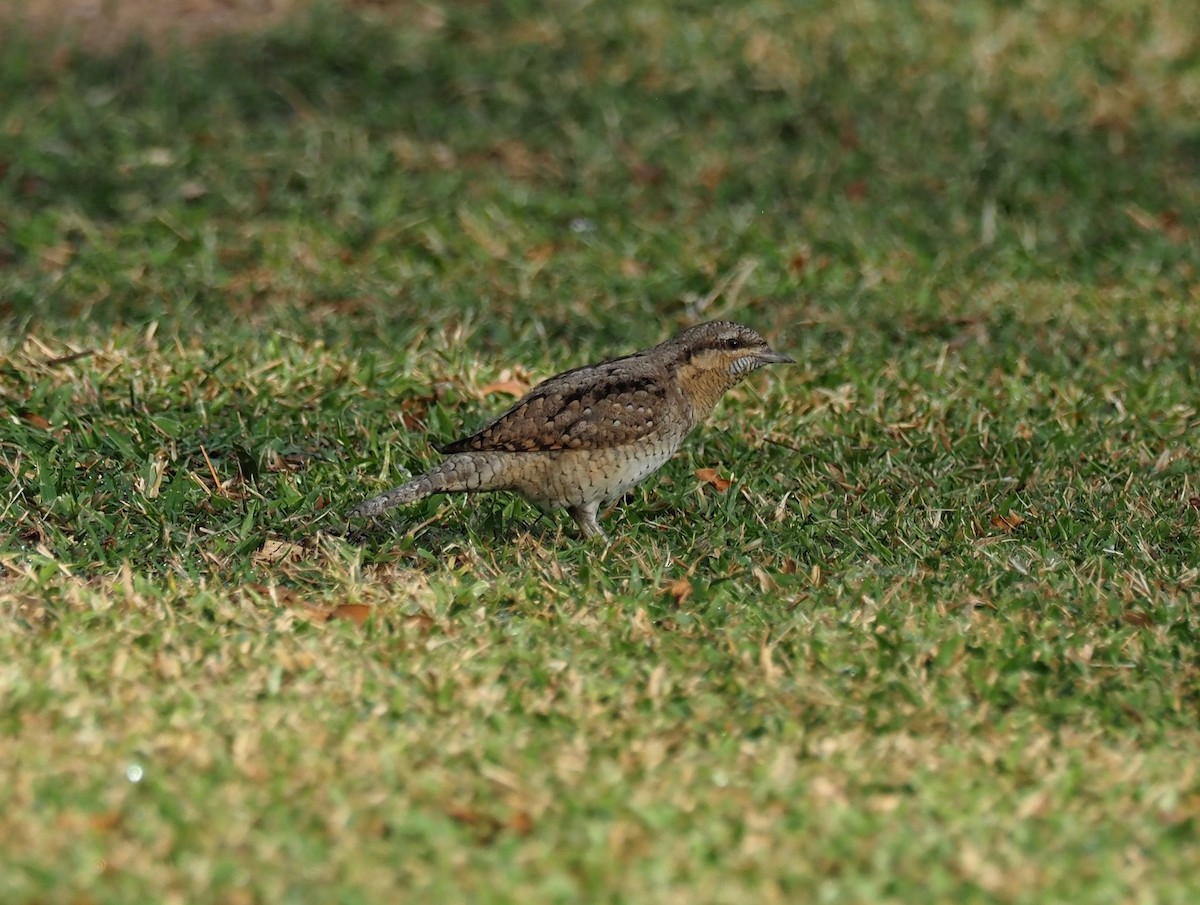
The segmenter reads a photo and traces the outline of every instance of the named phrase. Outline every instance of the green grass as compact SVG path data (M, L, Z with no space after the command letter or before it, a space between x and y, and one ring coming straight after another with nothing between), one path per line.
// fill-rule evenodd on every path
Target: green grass
M406 6L386 20L327 9L282 31L164 55L137 46L105 59L8 34L0 61L0 378L0 899L6 902L1050 902L1193 902L1200 893L1200 482L1196 444L1200 348L1200 9L1193 2L1054 4L951 3L541 4L515 2ZM431 499L344 538L344 509L435 459L429 441L455 438L510 401L485 389L643 347L698 319L746 321L799 360L739 386L675 459L608 518L609 549L510 498ZM722 493L695 475L712 467L734 482Z

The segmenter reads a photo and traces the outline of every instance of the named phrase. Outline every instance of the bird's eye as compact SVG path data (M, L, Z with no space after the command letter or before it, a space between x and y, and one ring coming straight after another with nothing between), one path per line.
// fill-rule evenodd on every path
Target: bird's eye
M721 344L723 348L731 350L736 349L741 347L741 342L739 338L735 337L727 337L723 339Z

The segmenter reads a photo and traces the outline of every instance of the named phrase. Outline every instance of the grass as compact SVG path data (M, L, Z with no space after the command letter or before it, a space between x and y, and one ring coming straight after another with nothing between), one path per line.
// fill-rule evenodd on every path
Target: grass
M1200 163L1200 13L1186 0L1156 4L818 3L736 5L437 4L357 13L330 6L278 30L166 53L135 45L107 57L11 34L0 62L0 605L0 897L6 902L299 902L450 901L1192 902L1199 891L1200 489L1197 485ZM673 461L606 521L614 545L579 542L567 518L542 518L516 499L431 499L346 537L340 511L433 460L429 439L452 439L510 401L495 388L654 343L688 323L720 316L746 321L802 363L743 383ZM710 467L733 483L724 491L696 474Z

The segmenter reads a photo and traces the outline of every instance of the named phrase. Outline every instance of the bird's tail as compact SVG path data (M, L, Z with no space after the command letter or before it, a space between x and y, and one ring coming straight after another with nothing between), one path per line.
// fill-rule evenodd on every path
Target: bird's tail
M503 489L497 484L485 484L485 479L492 476L493 469L488 461L477 461L478 456L450 456L434 469L382 494L364 501L348 511L347 518L376 516L391 508L416 502L436 493L451 492L470 492L489 489Z
M416 502L439 491L430 479L430 475L422 475L406 483L360 503L347 512L347 517L352 518L376 516L393 507Z

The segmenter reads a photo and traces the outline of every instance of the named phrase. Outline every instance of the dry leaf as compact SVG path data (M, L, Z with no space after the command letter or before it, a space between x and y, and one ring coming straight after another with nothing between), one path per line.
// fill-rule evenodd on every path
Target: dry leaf
M637 260L632 258L625 258L620 261L618 266L620 274L628 279L633 279L641 277L645 275L647 269L644 264Z
M52 271L64 269L71 261L76 253L74 248L69 242L56 245L43 247L39 252L39 256L44 271Z
M760 648L760 666L764 680L768 686L772 686L776 684L782 671L775 663L773 657L773 647L768 644L763 644Z
M1168 210L1161 213L1159 217L1159 222L1163 232L1171 241L1178 243L1184 243L1187 239L1187 232L1180 220L1178 212L1174 210Z
M544 266L554 257L558 250L557 244L553 242L547 242L532 247L526 251L525 256L526 260L532 263L540 266Z
M660 184L666 179L667 171L663 167L639 161L633 163L630 167L630 173L634 181L639 184L655 186Z
M91 814L89 818L89 822L92 829L100 833L108 833L118 828L123 823L123 814L119 811L114 810Z
M509 250L505 241L498 233L495 225L476 217L465 210L459 210L458 219L464 233L469 237L489 256L496 259L506 259L509 255Z
M329 621L341 619L350 621L361 627L369 618L372 608L363 604L341 604L333 609L328 616Z
M1128 206L1125 213L1142 229L1149 232L1160 232L1173 242L1181 242L1187 240L1187 232L1181 224L1178 212L1170 209L1163 211L1157 216L1134 206Z
M708 484L714 488L717 492L726 492L732 484L731 480L720 476L719 472L713 468L700 468L695 471L695 476L703 483Z
M405 628L422 634L430 632L436 624L434 619L424 613L418 613L405 617L402 621Z
M464 806L453 806L446 809L446 816L459 823L473 826L478 825L490 819L488 816L472 808Z
M452 806L446 810L446 816L460 824L474 828L479 837L485 841L493 839L504 826L496 817L468 806Z
M845 195L851 202L858 202L864 200L868 194L868 188L867 183L863 180L855 180L848 184L845 190Z
M253 557L254 565L271 565L290 558L298 558L303 551L301 546L279 539L267 538Z
M527 145L515 140L500 140L491 150L492 154L501 164L508 175L516 179L524 179L539 175L539 166L536 156Z
M209 193L207 187L201 183L196 181L186 181L180 185L179 191L180 195L185 201L192 201L198 199Z
M692 585L686 577L682 577L671 583L666 589L677 605L681 605L691 596L693 589Z
M491 383L481 388L480 395L487 395L497 393L519 397L525 395L530 389L529 385L519 380L511 379Z
M427 427L427 418L430 399L423 397L416 397L403 400L400 404L400 421L405 429L414 432L424 432Z
M653 639L655 635L655 628L644 608L639 607L634 614L631 620L631 635L634 640L640 641Z
M1145 613L1137 611L1127 611L1123 616L1123 621L1128 624L1140 628L1151 628L1154 624L1153 619Z
M1014 512L1003 515L999 514L994 515L990 521L991 526L1004 532L1008 533L1012 531L1025 521L1024 517Z
M28 412L21 416L26 422L35 427L44 430L50 430L51 426L49 421L36 413Z
M268 450L266 463L267 471L271 473L284 472L294 472L300 470L310 457L301 453L296 453L281 455L273 450Z
M510 817L508 823L510 829L521 836L528 836L533 830L534 826L533 819L527 811L520 810L513 813Z
M702 186L710 192L714 192L724 180L730 167L723 163L707 167L700 172L698 178Z

